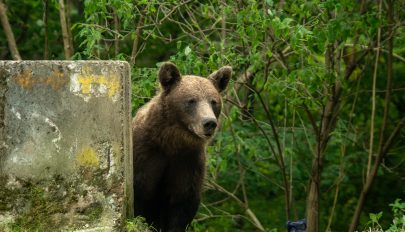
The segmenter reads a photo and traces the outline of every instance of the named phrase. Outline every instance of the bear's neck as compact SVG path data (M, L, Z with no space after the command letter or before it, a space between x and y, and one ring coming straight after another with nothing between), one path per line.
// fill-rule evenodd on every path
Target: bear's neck
M174 154L199 153L204 153L205 146L206 142L204 140L200 139L195 136L190 134L190 132L186 131L182 128L177 125L167 125L163 127L158 136L159 142L164 150Z

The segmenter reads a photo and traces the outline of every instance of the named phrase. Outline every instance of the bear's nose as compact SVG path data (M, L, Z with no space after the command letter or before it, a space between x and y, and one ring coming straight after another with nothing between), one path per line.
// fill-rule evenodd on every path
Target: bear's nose
M204 121L203 119L203 124L204 128L206 131L210 131L216 128L217 127L217 123L215 119L205 119Z

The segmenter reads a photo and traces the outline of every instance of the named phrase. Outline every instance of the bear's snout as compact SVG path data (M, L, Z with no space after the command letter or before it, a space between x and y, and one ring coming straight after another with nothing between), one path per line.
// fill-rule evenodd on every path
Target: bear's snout
M210 136L214 133L217 126L217 120L214 118L206 118L208 119L204 119L202 123L203 123L203 125L204 131L206 136Z

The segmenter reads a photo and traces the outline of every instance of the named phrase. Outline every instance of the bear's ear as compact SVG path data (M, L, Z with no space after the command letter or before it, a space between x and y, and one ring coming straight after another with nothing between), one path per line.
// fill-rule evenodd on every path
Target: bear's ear
M223 67L209 75L209 77L208 77L212 82L219 92L221 92L226 89L227 86L232 75L232 67L228 66L225 66Z
M164 90L169 90L178 83L181 79L181 75L176 65L170 62L165 62L160 68L158 76L159 76L159 79L160 83Z

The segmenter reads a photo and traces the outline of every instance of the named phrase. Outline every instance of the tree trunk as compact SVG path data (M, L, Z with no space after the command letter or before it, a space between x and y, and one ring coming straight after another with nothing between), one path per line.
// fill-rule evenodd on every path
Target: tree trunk
M48 12L49 4L48 0L43 0L44 8L43 16L44 26L44 59L47 60L49 59L49 54L48 37Z
M116 57L119 53L119 39L118 34L120 29L119 24L119 19L115 8L113 8L113 15L114 25L114 29L116 33L114 33L114 53Z
M330 134L333 130L336 124L337 119L335 115L339 106L339 102L342 89L339 78L337 78L336 82L331 88L328 94L330 96L322 115L319 130L315 124L313 125L317 140L316 154L313 159L308 193L306 210L307 222L307 229L311 232L319 232L319 195L321 179L320 178L322 170L324 155L330 136ZM334 68L334 57L335 45L330 44L325 55L325 66L331 73Z
M319 159L315 159L313 162L312 167L311 176L308 195L307 202L307 207L306 211L307 219L307 230L311 232L315 232L319 231L319 194L320 174L320 170Z
M68 37L70 50L71 55L75 54L74 53L73 38L71 28L71 23L70 19L71 11L71 4L70 0L66 0L66 6L65 4L66 12L66 16L65 16L67 28Z
M369 182L368 184L370 178L368 178L366 183L361 192L359 198L354 215L353 216L352 221L349 227L349 232L354 232L359 222L360 217L362 209L364 205L365 199L368 193L369 186Z
M59 8L60 14L60 20L62 32L63 40L64 47L65 59L69 60L71 58L72 54L72 52L70 44L70 40L69 36L68 29L65 12L65 7L64 0L59 0L59 2L60 10Z
M132 68L135 65L136 59L138 52L139 43L142 31L142 29L144 22L145 19L143 15L141 13L136 30L136 36L134 40L133 47L131 55L130 64Z
M319 232L319 206L320 186L321 180L320 178L322 170L323 164L324 154L328 141L329 141L330 133L335 124L335 121L332 121L331 118L332 114L338 106L337 102L331 100L326 108L331 110L326 110L327 113L324 116L322 120L323 127L318 138L319 138L317 145L316 155L312 163L312 167L311 172L307 202L307 207L306 211L307 219L307 230L311 232ZM339 94L337 97L341 95L339 90Z
M14 60L21 60L21 56L20 56L12 30L8 20L7 14L6 7L2 0L0 0L0 20L6 36L10 52Z

